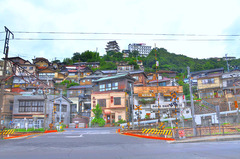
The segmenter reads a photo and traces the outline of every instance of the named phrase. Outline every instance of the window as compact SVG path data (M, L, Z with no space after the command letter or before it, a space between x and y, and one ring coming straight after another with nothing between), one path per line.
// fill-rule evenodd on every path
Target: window
M105 84L103 84L99 86L100 91L105 91Z
M114 97L114 105L121 105L121 97Z
M210 79L204 79L202 80L202 84L214 84L215 83L214 78Z
M67 112L67 105L61 105L61 112ZM56 108L56 111L60 112L60 105L59 104L55 104Z
M19 101L19 112L43 112L44 101Z
M82 80L83 83L85 83L85 80Z
M139 79L139 77L138 76L134 76L132 77L138 81Z
M106 91L111 90L111 83L107 83L109 84L106 84Z
M29 67L29 70L33 70L33 67Z
M166 86L166 82L161 82L160 84L159 82L159 86Z
M99 107L106 107L106 99L99 99L97 100L99 105L101 106Z
M164 102L170 102L171 97L169 96L165 96L164 98Z
M121 120L121 115L118 115L118 120Z
M113 84L112 82L112 90L114 90L118 89L118 82L114 82Z

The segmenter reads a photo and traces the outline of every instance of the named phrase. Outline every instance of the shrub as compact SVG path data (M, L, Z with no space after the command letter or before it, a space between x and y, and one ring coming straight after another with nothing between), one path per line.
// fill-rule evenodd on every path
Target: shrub
M122 120L118 120L118 122L119 124L126 123L126 120L120 119Z
M91 122L92 125L97 126L103 127L105 124L105 120L102 118L94 118Z

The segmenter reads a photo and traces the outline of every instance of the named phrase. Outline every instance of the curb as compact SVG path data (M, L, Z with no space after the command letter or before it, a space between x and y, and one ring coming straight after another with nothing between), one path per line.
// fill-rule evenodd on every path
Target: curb
M43 133L47 133L58 132L57 130L47 130Z
M167 143L171 144L184 143L188 143L203 142L214 142L225 141L229 141L240 140L240 136L228 136L226 137L220 137L204 138L193 139L179 140L171 141L167 141Z
M169 138L160 137L150 136L140 135L128 133L123 133L123 135L125 135L137 137L151 139L162 140L171 141L175 141L175 139Z
M31 135L33 134L26 134L24 135L16 136L6 137L3 139L13 139L22 137L26 137Z

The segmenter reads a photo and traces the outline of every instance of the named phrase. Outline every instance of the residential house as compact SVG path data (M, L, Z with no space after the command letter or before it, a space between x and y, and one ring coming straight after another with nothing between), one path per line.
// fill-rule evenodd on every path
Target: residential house
M132 71L134 71L134 65L130 65L126 63L119 63L117 67L117 72L120 73Z
M71 101L65 97L60 98L60 96L48 95L39 94L35 95L31 92L25 92L21 94L23 95L18 95L14 96L13 109L13 119L14 127L17 128L31 128L33 127L40 128L44 127L44 122L45 110L46 108L46 126L47 128L51 122L52 124L52 122L56 124L60 119L60 113L61 115L61 121L65 124L69 124L70 120L70 107ZM61 113L60 110L60 104L61 106Z
M172 78L164 77L163 74L158 74L150 73L146 76L148 77L147 84L149 86L178 86L178 84L175 79L176 78Z
M83 66L72 65L70 66L66 66L66 68L68 71L68 75L67 79L72 80L70 81L74 81L78 83L79 83L80 78L83 78L92 74L93 72L89 67Z
M130 51L131 50L122 50L123 56L123 58L125 58L129 57Z
M91 109L91 95L93 88L93 84L92 82L98 79L103 77L104 76L99 76L91 75L80 79L80 85L78 86L73 86L69 88L68 87L67 93L67 97L71 100L76 104L77 104L77 111L80 116L90 117Z
M203 70L201 71L191 72L192 84L193 86L197 86L198 84L198 78L205 77L212 74L224 73L224 68L216 68L218 69Z
M75 63L72 65L79 66L86 67L86 66L90 68L99 68L100 66L100 62L77 62L79 63Z
M129 72L130 76L134 78L135 79L134 86L135 87L146 86L147 82L147 76L144 71L140 70L136 71L133 71Z
M239 94L240 86L240 71L238 70L233 70L235 71L227 72L222 74L222 81L224 94L230 97L233 97L234 94Z
M199 76L197 79L197 86L199 98L216 98L221 97L225 94L223 92L222 75L224 73L218 72L214 74L215 73L213 73L202 76Z
M9 92L5 92L3 98L3 105L1 115L2 115L3 125L8 128L12 128L12 123L11 125L12 117L13 105L14 95L17 95L18 93Z
M97 70L92 74L95 75L116 75L117 74L117 70Z
M173 115L172 111L176 108L175 107L170 105L172 103L171 99L172 93L176 93L179 99L177 102L178 106L177 107L178 110L185 107L184 102L185 100L183 94L183 87L181 86L144 86L142 87L134 87L134 95L133 93L134 99L134 105L141 105L142 110L141 119L144 119L146 115L149 115L151 119L152 118L159 118L159 115L158 110L160 110L161 117L171 116ZM136 119L138 115L134 115L134 119Z
M119 74L115 75L104 77L94 81L95 85L94 84L93 92L91 95L91 105L93 110L97 104L99 104L103 111L103 117L105 120L107 124L116 122L122 119L125 120L129 120L129 111L131 110L130 105L130 98L129 94L131 93L135 79L133 78L128 74ZM94 117L93 111L90 117ZM127 109L128 111L125 110Z

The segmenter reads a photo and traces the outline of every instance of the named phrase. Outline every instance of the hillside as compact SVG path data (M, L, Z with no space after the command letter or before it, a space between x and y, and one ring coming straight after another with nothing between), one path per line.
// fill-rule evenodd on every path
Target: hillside
M152 50L148 56L149 57L144 58L144 65L145 67L147 72L150 72L155 71L155 54L157 55L157 59L159 60L160 65L159 69L176 71L180 73L182 73L186 72L188 65L191 69L191 72L196 71L205 70L223 67L226 71L227 69L227 65L226 61L222 59L218 62L217 59L202 59L192 58L182 55L178 55L174 53L169 53L166 49L162 48L159 48L155 50ZM238 68L240 64L240 59L236 59L236 60L229 61L230 70Z
M226 71L227 69L227 64L225 60L221 59L219 61L216 59L211 58L209 59L203 59L191 58L186 56L168 52L166 49L162 48L156 48L158 49L153 49L147 57L142 57L138 56L138 52L136 51L130 55L129 54L130 57L124 59L122 53L109 52L101 58L98 53L89 51L86 51L82 53L75 53L74 52L73 57L64 59L62 63L69 65L79 61L84 62L100 62L100 69L108 70L109 69L116 69L116 61L121 62L119 61L123 61L134 65L135 69L139 68L137 65L136 61L139 60L143 61L144 66L146 72L155 72L156 70L156 64L155 66L156 61L155 54L157 55L157 60L159 61L160 67L157 68L160 70L168 70L177 71L178 73L182 73L187 74L187 66L191 67L191 72L203 70L205 70L217 68L221 68L223 67ZM229 61L229 66L230 70L237 69L239 68L240 63L240 59L235 59L237 60L233 60ZM105 62L107 61L113 61L111 62Z

